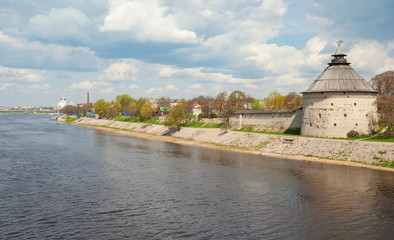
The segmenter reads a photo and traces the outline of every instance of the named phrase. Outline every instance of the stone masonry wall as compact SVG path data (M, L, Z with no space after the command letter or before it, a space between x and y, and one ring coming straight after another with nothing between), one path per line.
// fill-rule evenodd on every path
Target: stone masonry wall
M293 130L301 128L302 118L302 113L300 109L290 113L244 113L235 115L230 118L230 124L233 129L239 129L244 128L250 126L254 130L258 131L277 132L283 132L289 129L293 129Z
M376 93L350 92L337 92L329 93L322 92L320 93L304 93L303 118L301 131L301 135L334 138L346 138L349 131L353 130L357 131L360 135L369 133L374 130L376 123L376 107L374 104L376 97Z
M378 142L360 141L340 140L291 136L286 136L263 134L232 131L225 132L220 129L188 128L184 127L179 131L170 131L166 126L136 123L119 122L110 120L92 119L87 118L80 120L79 124L108 127L146 133L156 135L168 135L185 139L218 144L234 147L238 147L256 152L281 154L286 155L317 156L317 157L349 161L355 161L367 163L375 163L381 161L394 161L394 144Z

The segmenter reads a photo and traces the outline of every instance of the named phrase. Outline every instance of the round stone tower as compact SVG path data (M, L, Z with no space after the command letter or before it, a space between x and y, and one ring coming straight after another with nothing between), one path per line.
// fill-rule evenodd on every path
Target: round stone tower
M304 100L301 131L301 135L334 138L346 138L349 131L353 130L357 131L360 135L369 133L375 129L376 123L376 107L374 104L378 92L372 89L368 84L350 65L345 58L347 56L342 51L338 43L338 47L329 65L304 92L302 92Z

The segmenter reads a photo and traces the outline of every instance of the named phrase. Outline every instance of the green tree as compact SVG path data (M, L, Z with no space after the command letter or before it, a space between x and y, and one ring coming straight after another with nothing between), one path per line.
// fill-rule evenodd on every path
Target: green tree
M152 103L147 102L143 104L141 108L140 113L141 117L145 119L146 120L148 120L152 118L155 111L154 106Z
M144 104L148 102L149 102L150 99L145 97L143 97L139 98L139 99L135 101L135 106L133 110L133 113L134 117L139 118L141 117L141 109Z
M263 106L260 100L258 99L256 99L252 97L250 99L251 104L251 108L254 110L259 110L263 109Z
M100 118L104 117L106 115L107 109L107 104L105 100L104 99L100 99L96 101L93 106L94 109L96 114L98 114Z
M122 108L123 113L124 112L127 112L128 108L134 100L129 94L122 94L124 95L119 95L115 97L116 101L118 101L120 104Z
M267 98L264 98L264 108L267 109L284 109L285 107L285 96L284 96L280 93L278 91L274 91L270 93L269 94Z
M171 109L170 113L166 115L166 119L165 124L167 126L173 127L177 127L179 131L180 127L180 125L186 121L186 102L183 100L179 100L176 105Z

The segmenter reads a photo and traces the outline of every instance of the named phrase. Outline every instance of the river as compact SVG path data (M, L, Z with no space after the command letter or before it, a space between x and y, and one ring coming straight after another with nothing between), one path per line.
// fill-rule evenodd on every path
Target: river
M185 146L164 142L151 141L111 134L88 128L56 122L49 115L31 114L14 114L2 113L0 117L0 239L249 239L388 239L394 237L394 173L362 168L273 158Z

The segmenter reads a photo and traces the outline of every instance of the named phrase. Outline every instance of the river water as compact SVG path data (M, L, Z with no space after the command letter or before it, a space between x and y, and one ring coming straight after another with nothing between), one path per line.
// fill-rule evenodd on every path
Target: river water
M264 157L138 139L106 133L88 128L61 123L51 120L49 115L20 114L4 114L0 115L0 239L249 239L388 239L394 237L394 173L367 169Z

